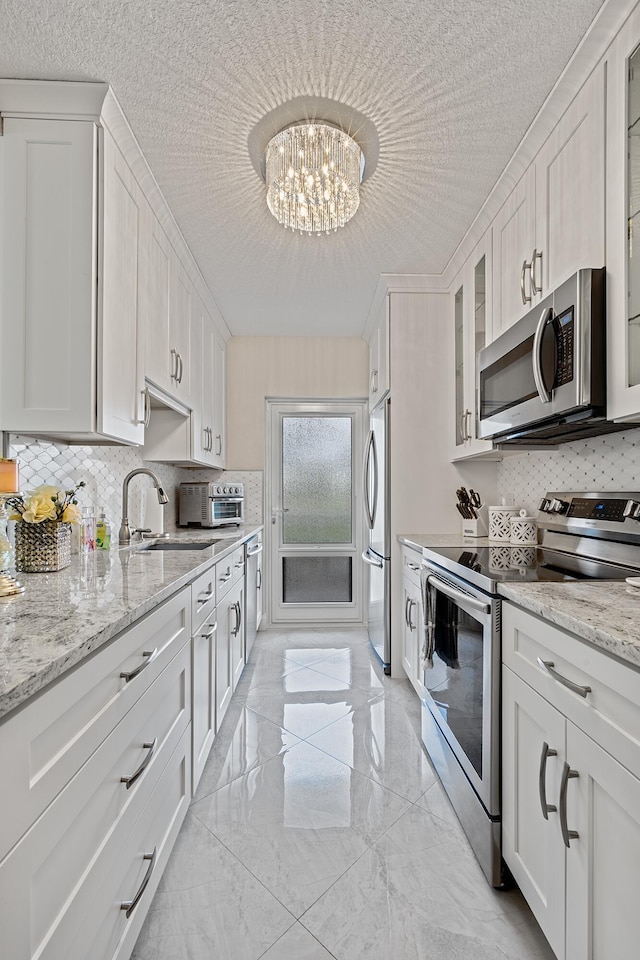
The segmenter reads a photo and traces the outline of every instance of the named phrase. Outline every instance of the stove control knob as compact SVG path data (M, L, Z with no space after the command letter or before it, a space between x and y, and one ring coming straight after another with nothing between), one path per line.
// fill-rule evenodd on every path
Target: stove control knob
M549 500L546 498L542 498L540 502L538 507L539 511L544 512L548 512L549 510Z
M637 520L640 519L640 502L631 499L627 501L627 502L623 512L623 516L632 518Z
M227 488L226 485L223 489L223 494L228 494L229 492L228 486Z
M569 507L569 503L565 501L561 500L557 498L553 498L550 503L550 512L558 514L562 514L566 513Z
M222 489L220 485L217 485L214 491L216 495L221 495L222 493Z

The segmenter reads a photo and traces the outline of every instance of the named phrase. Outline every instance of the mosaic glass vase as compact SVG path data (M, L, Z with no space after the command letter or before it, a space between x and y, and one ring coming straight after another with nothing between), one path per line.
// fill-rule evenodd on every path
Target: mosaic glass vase
M24 572L53 572L58 571L70 565L71 557L71 524L52 520L46 520L39 523L29 523L25 521L16 521L15 532L15 569Z

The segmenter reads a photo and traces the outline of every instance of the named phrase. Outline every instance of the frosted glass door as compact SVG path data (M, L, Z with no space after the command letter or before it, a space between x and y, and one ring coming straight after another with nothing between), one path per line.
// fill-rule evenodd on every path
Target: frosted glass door
M359 608L358 600L360 565L356 563L357 518L355 506L355 473L359 470L357 452L362 446L355 440L359 429L354 405L338 404L293 404L288 408L280 403L272 425L273 450L271 460L273 476L271 531L274 539L272 597L272 617L274 621L352 620Z

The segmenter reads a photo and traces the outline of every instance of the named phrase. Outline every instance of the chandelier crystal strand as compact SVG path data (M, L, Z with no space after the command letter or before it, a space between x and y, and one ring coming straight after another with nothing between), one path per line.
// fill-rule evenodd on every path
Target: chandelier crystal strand
M361 172L361 150L357 143L340 129L321 123L294 124L277 134L267 145L266 161L267 204L271 212L284 227L304 233L327 233L345 225L358 209Z

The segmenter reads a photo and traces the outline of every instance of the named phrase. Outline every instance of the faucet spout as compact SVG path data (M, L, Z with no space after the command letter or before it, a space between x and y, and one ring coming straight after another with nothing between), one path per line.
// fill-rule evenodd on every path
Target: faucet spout
M159 503L163 505L170 501L162 486L156 474L148 468L136 468L128 473L124 479L122 493L122 518L119 533L119 545L128 545L131 541L131 531L129 526L128 513L128 492L131 479L138 474L143 474L148 475L152 479L157 495Z

